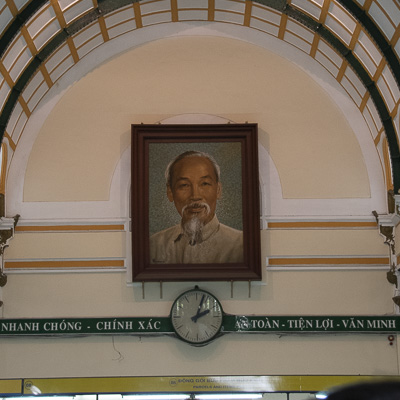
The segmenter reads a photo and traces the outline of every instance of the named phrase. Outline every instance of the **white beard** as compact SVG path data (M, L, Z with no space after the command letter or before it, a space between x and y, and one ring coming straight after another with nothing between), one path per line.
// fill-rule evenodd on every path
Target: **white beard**
M202 230L205 224L203 220L196 216L193 217L184 222L182 220L182 227L184 234L189 238L189 244L193 246L197 243L201 243L202 239ZM186 208L192 206L196 206L196 207L200 204L206 208L206 215L210 214L210 208L208 204L204 203L195 203L194 205L185 206L182 210L182 215Z

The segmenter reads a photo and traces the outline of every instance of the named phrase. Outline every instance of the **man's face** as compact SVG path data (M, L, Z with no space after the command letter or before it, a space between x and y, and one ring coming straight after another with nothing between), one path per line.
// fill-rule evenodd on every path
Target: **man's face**
M217 182L217 178L212 162L206 158L197 156L184 158L176 163L173 169L171 186L167 186L167 194L169 201L174 202L177 210L182 217L182 222L184 223L194 217L196 217L205 224L211 221L215 214L217 202L221 195L221 184ZM209 207L209 213L207 210L206 203Z

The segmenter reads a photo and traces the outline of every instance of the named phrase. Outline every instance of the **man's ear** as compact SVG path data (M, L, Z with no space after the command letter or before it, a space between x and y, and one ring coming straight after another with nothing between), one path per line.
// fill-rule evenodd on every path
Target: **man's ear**
M170 202L173 202L173 194L170 186L168 184L167 187L167 196Z
M218 182L217 195L217 199L219 199L222 195L222 186L221 182Z

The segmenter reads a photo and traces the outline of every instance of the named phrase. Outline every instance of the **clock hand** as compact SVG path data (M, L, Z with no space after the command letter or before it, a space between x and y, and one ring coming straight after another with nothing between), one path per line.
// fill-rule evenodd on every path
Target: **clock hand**
M201 312L198 312L195 316L191 317L192 321L196 323L199 318L208 314L211 311L208 309Z
M192 319L195 323L196 322L198 318L199 313L200 315L200 310L204 301L205 295L203 294L200 301L196 314L192 317Z
M197 315L197 319L208 314L210 311L209 309L203 311Z
M202 306L205 296L204 293L201 299L200 303L198 307L197 314L196 314L197 316L200 312L200 310Z

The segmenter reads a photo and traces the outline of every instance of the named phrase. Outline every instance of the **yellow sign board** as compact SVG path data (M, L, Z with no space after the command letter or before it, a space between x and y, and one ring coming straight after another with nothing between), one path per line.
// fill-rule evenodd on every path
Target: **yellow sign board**
M77 394L126 393L188 393L211 392L316 392L326 390L336 386L344 385L374 379L393 379L400 380L399 376L372 377L368 376L334 376L324 375L318 376L308 375L304 376L298 375L289 376L279 375L270 375L266 376L176 376L154 377L103 377L85 378L23 379L23 395L31 395L37 393L44 395Z

